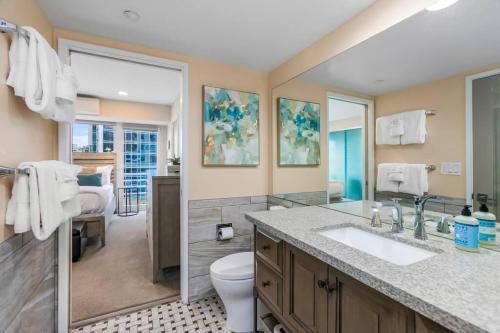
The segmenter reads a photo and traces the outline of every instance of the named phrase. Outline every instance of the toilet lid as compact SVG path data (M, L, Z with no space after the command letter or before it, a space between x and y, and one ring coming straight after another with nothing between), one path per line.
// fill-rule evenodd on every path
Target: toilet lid
M213 277L224 280L238 280L249 279L254 277L254 252L242 252L240 253L232 254L217 260L211 265L210 270Z

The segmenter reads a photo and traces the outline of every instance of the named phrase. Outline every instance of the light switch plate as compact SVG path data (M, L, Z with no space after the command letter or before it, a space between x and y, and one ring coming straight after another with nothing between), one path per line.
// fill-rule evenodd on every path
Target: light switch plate
M462 173L462 164L459 162L442 162L441 164L440 173L443 175L447 175L460 176Z

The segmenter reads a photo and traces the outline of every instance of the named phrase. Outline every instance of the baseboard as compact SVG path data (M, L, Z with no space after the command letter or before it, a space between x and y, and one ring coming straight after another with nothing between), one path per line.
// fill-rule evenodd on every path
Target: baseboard
M143 304L137 305L113 312L105 314L95 317L78 321L71 323L70 328L76 328L82 326L86 326L118 316L125 315L130 313L135 312L152 307L166 303L168 303L180 300L180 295L170 297L166 298L157 300Z

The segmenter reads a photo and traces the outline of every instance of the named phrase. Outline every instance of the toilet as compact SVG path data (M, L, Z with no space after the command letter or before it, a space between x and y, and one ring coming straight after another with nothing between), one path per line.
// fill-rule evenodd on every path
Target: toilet
M253 296L254 276L254 252L242 252L229 255L214 262L210 267L210 275L213 286L224 304L227 315L227 328L234 332L253 332L254 328L254 300Z

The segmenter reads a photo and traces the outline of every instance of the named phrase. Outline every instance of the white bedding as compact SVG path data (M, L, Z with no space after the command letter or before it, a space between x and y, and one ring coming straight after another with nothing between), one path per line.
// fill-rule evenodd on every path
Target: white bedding
M106 207L114 198L113 185L104 185L100 187L98 186L80 186L80 191L79 196L81 204L81 214L103 213Z

